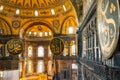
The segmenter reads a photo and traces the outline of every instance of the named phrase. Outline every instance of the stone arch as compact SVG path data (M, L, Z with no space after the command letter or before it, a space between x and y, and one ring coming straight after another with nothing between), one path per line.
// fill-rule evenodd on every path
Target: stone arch
M53 35L54 32L52 26L49 22L42 20L31 20L29 21L28 21L22 25L22 27L20 29L19 34L20 38L21 38L25 37L22 35L25 35L26 31L33 26L38 25L43 25L50 29Z
M0 18L0 29L3 30L3 34L1 35L12 35L12 29L10 27L9 23L5 20L2 18Z
M68 31L67 30L69 26L72 26L74 30L76 29L78 22L76 18L74 17L76 16L69 16L65 18L62 23L61 28L61 34L69 34L67 33ZM74 35L75 33L77 31L74 31Z

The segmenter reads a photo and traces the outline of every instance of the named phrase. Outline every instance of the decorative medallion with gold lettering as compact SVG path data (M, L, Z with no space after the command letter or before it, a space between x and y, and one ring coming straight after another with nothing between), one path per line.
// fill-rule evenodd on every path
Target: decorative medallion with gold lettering
M22 53L23 49L23 44L22 40L18 39L11 39L11 40L7 42L7 49L10 54L17 55L21 53Z
M102 53L102 54L105 59L109 59L113 54L114 53L117 46L118 41L119 37L119 12L118 14L119 10L119 5L118 0L98 0L97 7L97 27L99 40L100 46Z
M50 45L51 52L55 55L59 55L63 52L64 48L64 44L62 39L58 38L53 38Z

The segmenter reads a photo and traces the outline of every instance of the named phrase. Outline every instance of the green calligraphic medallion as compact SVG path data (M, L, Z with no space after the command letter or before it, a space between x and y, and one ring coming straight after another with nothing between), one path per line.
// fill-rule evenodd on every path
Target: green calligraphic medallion
M119 5L118 0L96 0L98 1L97 6L97 28L99 41L102 54L105 59L107 59L111 58L114 53L117 46L118 41L119 37Z
M64 49L64 44L62 39L58 38L53 38L50 45L51 52L55 55L61 55Z
M7 49L9 53L13 55L17 55L23 52L23 47L24 49L22 40L18 39L11 39L11 40L7 42Z

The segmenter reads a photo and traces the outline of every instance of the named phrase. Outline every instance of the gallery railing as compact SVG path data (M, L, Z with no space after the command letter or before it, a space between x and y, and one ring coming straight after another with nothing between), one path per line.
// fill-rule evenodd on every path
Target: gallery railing
M120 67L115 67L104 65L103 65L102 61L101 63L99 62L100 63L92 61L85 59L79 58L79 63L83 65L85 68L86 66L86 69L91 71L96 75L100 78L98 79L107 80L113 80L116 78L114 77L118 75L119 76L118 74L120 74Z

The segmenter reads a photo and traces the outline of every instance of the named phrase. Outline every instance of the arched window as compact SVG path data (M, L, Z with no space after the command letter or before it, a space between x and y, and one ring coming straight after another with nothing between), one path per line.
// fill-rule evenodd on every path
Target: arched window
M73 30L72 26L69 26L68 28L68 32L69 34L73 34Z
M32 57L32 54L33 50L32 46L29 46L28 49L28 57Z
M44 57L44 48L41 46L39 46L38 49L38 57Z
M38 71L38 73L43 73L44 71L44 61L43 60L39 60L38 63L37 67Z
M72 45L71 49L72 47L72 55L76 55L75 52L75 45L76 44Z
M28 74L32 74L33 72L33 68L34 70L33 65L33 63L30 59L27 63L27 72Z
M76 55L76 48L75 41L73 39L70 43L71 47L71 55Z
M63 56L64 56L68 55L69 51L68 41L65 41L64 44L64 51Z
M72 65L72 69L78 69L78 65L74 63Z
M72 80L78 80L78 65L76 63L72 63L71 68L72 66L71 75Z

